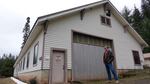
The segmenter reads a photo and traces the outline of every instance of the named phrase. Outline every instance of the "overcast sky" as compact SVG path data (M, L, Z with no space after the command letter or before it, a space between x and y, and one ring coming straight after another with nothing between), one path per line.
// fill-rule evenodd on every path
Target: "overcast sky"
M30 24L32 28L32 26L37 18L37 17L48 14L63 10L79 6L86 4L95 2L101 0L0 0L0 55L1 57L3 53L11 53L15 55L18 55L20 51L20 49L23 39L22 40L23 35L22 31L26 21L26 17L30 16L31 20L30 19L31 23ZM139 8L140 8L141 2L141 0L110 0L119 11L121 11L126 5L129 9L133 9L134 7L134 5Z

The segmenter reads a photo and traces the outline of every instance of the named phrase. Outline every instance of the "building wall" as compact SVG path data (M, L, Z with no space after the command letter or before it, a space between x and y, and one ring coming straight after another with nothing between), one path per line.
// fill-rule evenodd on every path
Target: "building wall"
M71 61L72 57L71 52L72 54L72 47L71 43L72 35L72 30L95 36L100 37L111 39L113 40L116 59L117 66L116 64L117 69L139 69L143 67L141 66L135 66L134 63L132 52L132 50L136 50L139 51L140 56L140 60L143 61L143 56L142 52L141 47L137 41L127 32L124 32L124 29L121 23L119 22L118 21L114 15L111 16L111 26L112 27L101 24L101 20L100 16L105 14L102 8L103 7L95 7L97 8L93 8L86 10L85 9L85 13L83 17L83 20L80 19L80 12L61 17L57 19L50 21L48 26L47 33L45 39L44 59L44 69L48 69L49 68L50 58L50 50L52 47L57 48L62 48L67 49L67 57L68 69L71 69L72 62ZM143 63L142 64L143 66Z
M150 58L148 61L148 59L144 61L144 65L148 66L149 68L150 66Z
M40 57L42 57L43 43L43 32L41 32L43 31L39 32L37 36L32 43L24 55L21 59L20 61L16 66L14 70L14 76L19 76L17 75L21 74L25 73L30 72L41 69L41 62ZM33 61L34 51L34 47L38 42L39 47L38 48L38 53L37 64L35 65L33 65ZM28 68L26 67L27 61L27 56L30 51L29 60L29 67ZM24 66L25 66L23 70L23 64L22 63L22 67L18 65L21 64L21 60L23 63L24 57L25 59L25 65Z

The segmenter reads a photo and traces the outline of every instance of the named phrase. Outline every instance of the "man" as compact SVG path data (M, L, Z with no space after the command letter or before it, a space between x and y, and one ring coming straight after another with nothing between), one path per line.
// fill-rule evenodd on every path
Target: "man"
M109 82L111 82L112 78L111 77L111 72L113 74L114 78L116 81L116 83L119 83L117 74L112 63L114 60L114 56L113 56L111 48L107 47L105 47L105 53L104 51L103 61L105 65L108 77Z

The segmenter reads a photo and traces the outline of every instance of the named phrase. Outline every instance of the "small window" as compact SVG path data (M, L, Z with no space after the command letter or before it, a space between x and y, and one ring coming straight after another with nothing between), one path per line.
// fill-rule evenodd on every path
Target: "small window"
M25 57L23 60L23 71L25 67Z
M134 60L134 63L140 65L141 64L140 60L139 53L138 51L132 51Z
M27 61L26 68L30 67L29 66L29 63L30 51L27 55Z
M111 25L110 19L108 18L106 18L106 23L107 25Z
M101 16L101 21L104 25L105 23L105 17Z
M22 64L22 60L21 62L20 69L22 72L22 66L23 68Z
M101 17L101 23L106 25L111 26L111 22L110 18L102 16Z
M18 66L18 71L20 71L20 62Z
M38 42L34 47L34 52L33 61L33 65L36 65L37 64L38 56Z

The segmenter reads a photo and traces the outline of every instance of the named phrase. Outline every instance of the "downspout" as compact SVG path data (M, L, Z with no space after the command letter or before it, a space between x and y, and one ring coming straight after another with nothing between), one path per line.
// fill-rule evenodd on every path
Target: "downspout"
M48 24L48 20L46 20L43 25L43 29L44 27L43 32L44 32L43 35L43 43L42 56L41 69L42 70L43 70L44 60L44 54L45 42L45 36L47 32Z

